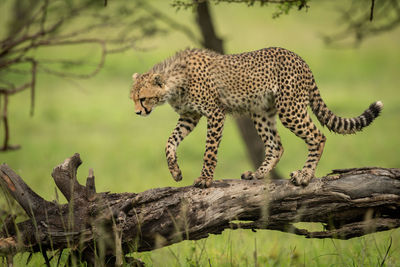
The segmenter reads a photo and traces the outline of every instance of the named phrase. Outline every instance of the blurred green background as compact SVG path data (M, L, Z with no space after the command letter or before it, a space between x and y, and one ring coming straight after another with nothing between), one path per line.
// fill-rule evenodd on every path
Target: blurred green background
M175 183L169 174L164 153L164 146L179 117L168 105L157 108L148 118L135 115L129 95L132 73L146 71L155 64L183 49L194 46L193 42L180 32L172 30L166 34L143 40L138 45L141 49L108 56L104 67L94 78L71 82L42 73L38 75L34 117L29 116L29 91L18 94L9 98L9 118L11 129L11 144L21 144L22 149L0 154L0 162L6 162L39 194L49 200L55 199L55 186L50 175L53 167L76 152L80 153L83 163L78 172L79 181L84 182L89 168L94 168L97 191L126 192L139 192L156 187L191 185L200 172L205 143L206 126L204 118L196 129L178 148L179 163L183 172L183 181ZM277 19L272 19L273 8L230 4L211 5L217 33L224 39L227 53L237 53L273 46L283 47L298 53L311 67L324 100L335 114L346 117L358 116L372 101L381 100L384 104L383 114L372 125L356 135L342 136L322 129L327 138L324 154L318 166L317 176L323 176L333 169L368 166L399 167L400 98L398 92L400 77L400 28L368 39L357 48L334 48L325 46L320 34L335 33L342 27L337 10L339 4L328 1L315 1L307 11L294 11ZM148 253L135 254L151 266L255 266L298 266L375 266L381 263L391 238L393 243L385 264L392 266L400 266L400 229L345 241L329 240L315 240L272 231L226 231L221 235L198 241L187 241ZM252 168L233 118L228 118L219 152L215 179L239 178L241 173ZM278 172L286 178L291 171L301 168L306 158L306 145L279 123L278 127L285 152L277 167ZM199 36L191 9L176 11L168 1L156 1L155 6L189 27ZM66 54L85 53L85 57L98 57L99 53L94 48L80 49L72 47L62 51ZM47 56L58 55L59 51L46 50Z

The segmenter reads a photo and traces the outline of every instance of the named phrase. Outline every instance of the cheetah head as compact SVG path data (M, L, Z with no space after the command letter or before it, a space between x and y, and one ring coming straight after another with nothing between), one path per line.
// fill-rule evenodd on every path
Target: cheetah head
M135 107L135 113L142 116L147 116L152 112L153 108L164 103L166 100L166 94L165 82L161 74L151 73L140 74L136 73L132 75L134 81L131 92L131 99L133 100Z

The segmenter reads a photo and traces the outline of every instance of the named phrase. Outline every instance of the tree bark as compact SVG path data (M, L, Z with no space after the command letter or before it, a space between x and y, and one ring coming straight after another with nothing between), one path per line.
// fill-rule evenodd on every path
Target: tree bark
M242 138L244 142L249 156L252 164L255 169L259 167L265 158L264 145L259 136L252 122L249 118L245 117L236 117L235 120ZM215 51L219 53L224 54L223 39L219 37L216 33L211 14L209 7L208 1L205 1L197 3L196 10L197 15L196 20L202 35L203 39L203 46L208 49ZM274 169L270 174L271 178L281 178Z
M318 179L313 179L307 187L295 186L285 179L273 180L217 180L210 188L202 189L191 186L177 188L171 187L151 189L141 193L96 193L95 189L93 171L90 170L86 186L80 185L76 179L77 168L82 163L79 154L75 154L56 167L52 174L57 186L67 199L69 204L46 201L30 189L28 185L10 168L6 164L0 165L0 183L23 208L29 217L26 221L15 223L15 216L10 216L5 220L0 237L0 255L7 256L26 251L36 252L69 248L92 266L99 260L113 264L120 261L126 253L133 251L148 251L185 240L196 240L207 237L211 234L219 234L226 229L271 229L304 236L308 238L332 238L347 239L364 235L370 233L400 227L400 169L366 168L335 170L331 175ZM320 222L326 227L324 231L312 232L294 227L295 222Z

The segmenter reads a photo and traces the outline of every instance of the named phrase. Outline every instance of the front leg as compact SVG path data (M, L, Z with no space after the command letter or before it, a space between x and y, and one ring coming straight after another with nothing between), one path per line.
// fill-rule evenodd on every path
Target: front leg
M200 120L201 116L197 114L189 114L191 115L184 114L186 115L181 115L176 126L168 140L165 148L168 165L171 174L175 181L179 181L182 180L182 174L177 162L177 157L176 152L177 148L180 143L195 127Z
M203 168L200 177L195 180L194 186L205 188L203 187L210 187L212 183L214 172L217 162L217 153L219 144L221 140L224 123L225 118L225 114L221 110L217 109L218 110L213 111L212 115L208 117L207 122L207 128L206 149L204 154L203 163Z

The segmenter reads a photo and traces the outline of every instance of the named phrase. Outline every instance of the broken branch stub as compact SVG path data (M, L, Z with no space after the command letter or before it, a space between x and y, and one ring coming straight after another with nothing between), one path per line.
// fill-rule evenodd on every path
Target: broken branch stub
M76 153L71 157L66 159L64 162L53 169L52 176L57 186L69 202L72 199L77 199L82 196L85 192L85 187L79 184L76 177L77 173L77 168L80 166L82 162L78 153Z

